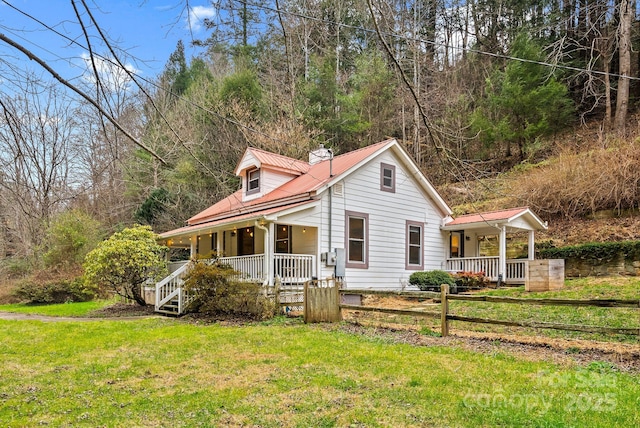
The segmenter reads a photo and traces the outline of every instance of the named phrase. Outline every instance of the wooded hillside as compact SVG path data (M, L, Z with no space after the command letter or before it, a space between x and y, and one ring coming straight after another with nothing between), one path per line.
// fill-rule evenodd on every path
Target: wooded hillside
M639 45L637 4L628 0L604 1L578 0L430 0L408 1L378 0L218 0L216 17L206 21L209 38L184 42L203 46L203 55L188 59L180 42L159 77L144 81L128 74L127 85L113 85L96 73L96 98L140 144L135 144L91 105L73 101L42 80L14 79L23 93L0 99L0 143L3 165L0 180L3 255L30 255L47 242L45 231L60 213L75 208L87 212L109 231L133 222L150 224L159 231L182 225L185 219L239 187L232 171L245 146L253 146L301 159L321 142L339 154L392 136L400 140L425 173L442 191L446 200L461 211L512 204L529 204L545 218L580 218L601 210L624 210L638 208L640 175L637 170L640 152L635 143L637 120L629 118L638 96ZM572 136L589 128L589 139L579 143ZM41 120L53 109L59 122ZM47 96L31 96L47 87Z

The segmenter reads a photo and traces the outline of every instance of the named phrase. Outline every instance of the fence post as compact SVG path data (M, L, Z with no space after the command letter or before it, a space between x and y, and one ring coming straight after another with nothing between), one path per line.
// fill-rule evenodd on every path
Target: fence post
M448 336L449 332L449 327L447 318L448 312L448 301L447 297L449 292L449 284L442 284L441 287L441 336L444 337Z

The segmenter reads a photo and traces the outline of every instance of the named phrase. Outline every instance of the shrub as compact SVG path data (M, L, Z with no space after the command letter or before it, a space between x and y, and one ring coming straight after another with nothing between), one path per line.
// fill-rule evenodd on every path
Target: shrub
M0 271L3 275L7 275L9 279L10 278L18 278L23 277L29 274L34 268L34 260L30 258L24 257L13 257L9 257L0 261Z
M541 249L538 253L540 258L549 259L576 259L589 260L594 263L607 263L619 256L632 260L636 260L640 258L640 241L621 241L617 242L588 243L572 246L553 248L547 248Z
M37 272L19 282L15 291L15 295L22 300L31 303L58 303L88 301L92 299L95 295L94 290L86 287L82 279L81 273L76 269L72 270L50 270Z
M263 289L260 284L236 281L237 272L228 266L217 263L209 263L196 260L185 276L184 288L195 295L195 300L191 309L213 316L238 316L253 319L264 319L271 318L275 313L275 302L264 294Z
M71 210L62 213L55 217L45 232L45 241L46 251L43 257L46 266L76 265L81 264L87 253L93 249L101 241L101 227L100 223L89 215L79 210Z
M101 288L106 288L125 298L133 300L141 306L146 305L142 292L142 286L148 279L157 280L166 275L166 263L163 257L167 248L158 244L156 235L149 226L142 226L138 225L113 234L110 238L102 242L86 256L84 265L87 284Z
M473 289L484 288L488 286L489 282L488 277L487 279L483 272L459 272L453 275L458 290L465 289Z
M409 278L409 283L416 286L423 291L428 291L430 290L435 291L440 290L440 286L447 283L450 287L454 287L456 284L452 275L447 272L440 270L433 270L431 271L420 271L412 273Z

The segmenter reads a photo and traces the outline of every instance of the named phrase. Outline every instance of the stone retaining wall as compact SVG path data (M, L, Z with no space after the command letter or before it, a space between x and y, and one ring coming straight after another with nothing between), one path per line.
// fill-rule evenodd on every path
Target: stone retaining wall
M640 276L640 260L633 260L625 258L623 254L608 262L600 261L589 259L579 259L569 258L565 260L565 273L566 277L571 278L590 276L602 276L619 275Z

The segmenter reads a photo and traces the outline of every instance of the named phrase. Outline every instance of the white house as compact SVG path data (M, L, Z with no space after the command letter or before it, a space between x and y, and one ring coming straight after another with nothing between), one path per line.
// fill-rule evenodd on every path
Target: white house
M300 283L313 278L342 277L347 288L369 288L388 289L404 287L411 273L420 270L444 269L448 270L483 271L494 280L516 281L524 279L526 260L510 261L506 259L506 234L516 230L529 230L529 258L533 258L533 231L547 227L527 207L452 219L450 208L395 139L390 139L373 145L334 157L330 150L322 148L310 153L309 163L248 147L234 171L242 181L241 189L189 219L187 226L160 234L167 246L189 248L191 257L207 258L214 255L243 274L246 279L272 285L276 276L284 283ZM156 309L161 310L163 304L181 295L179 278L186 268L184 262L169 277L156 285ZM498 236L499 256L486 256L480 253L480 241L488 235Z

